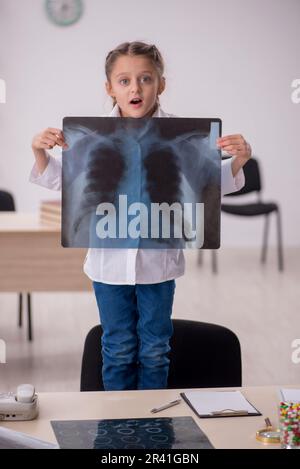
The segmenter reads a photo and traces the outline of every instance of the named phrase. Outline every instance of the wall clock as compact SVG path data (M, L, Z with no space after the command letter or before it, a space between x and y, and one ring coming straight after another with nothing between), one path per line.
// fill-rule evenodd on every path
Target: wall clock
M50 20L57 25L62 26L68 26L77 22L81 18L83 11L83 0L46 0L45 4L47 15Z

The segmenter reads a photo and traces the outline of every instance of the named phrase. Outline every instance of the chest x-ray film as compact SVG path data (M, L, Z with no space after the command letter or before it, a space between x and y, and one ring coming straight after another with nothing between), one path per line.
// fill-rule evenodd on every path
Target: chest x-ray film
M221 154L216 145L216 140L221 134L221 121L217 119L183 118L120 118L105 117L93 118L66 117L62 125L68 148L63 154L62 213L62 246L67 247L164 249L193 248L203 248L218 249L220 243Z
M139 449L213 449L213 446L205 434L197 425L192 417L157 418L115 419L92 420L50 421L60 448L63 449L96 449L100 450Z

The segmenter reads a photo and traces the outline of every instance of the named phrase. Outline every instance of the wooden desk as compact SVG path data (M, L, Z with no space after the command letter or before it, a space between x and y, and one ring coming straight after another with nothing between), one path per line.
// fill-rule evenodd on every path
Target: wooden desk
M66 248L61 247L60 229L40 224L38 214L32 214L9 212L0 212L0 291L10 292L57 291L83 291L92 289L91 282L83 271L83 265L87 250Z
M56 441L50 422L52 420L99 419L134 418L149 418L154 416L150 412L151 408L156 407L178 398L180 390L159 390L155 391L92 392L84 393L39 393L40 413L38 419L30 422L1 422L0 425L51 442L55 443ZM265 426L264 418L268 416L274 425L278 424L277 407L279 400L277 396L278 387L246 387L241 389L245 396L264 415L255 417L233 417L210 419L200 419L192 411L185 402L154 415L158 417L191 416L206 434L215 448L252 448L260 449L279 448L280 446L276 444L266 446L256 440L255 436L257 430Z

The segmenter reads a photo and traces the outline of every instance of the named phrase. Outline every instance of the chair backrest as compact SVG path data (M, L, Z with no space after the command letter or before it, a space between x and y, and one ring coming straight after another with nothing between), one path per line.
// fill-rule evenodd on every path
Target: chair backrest
M244 165L243 169L245 177L245 183L244 187L240 190L226 195L227 196L237 196L245 194L252 192L260 192L262 188L260 172L258 161L253 157Z
M173 336L170 342L171 349L170 358L170 365L168 383L168 388L223 387L231 386L234 387L241 386L242 380L241 352L239 340L235 334L227 328L219 325L194 321L177 319L173 320L174 332Z
M101 325L97 325L92 328L88 333L86 337L84 347L82 359L81 374L81 378L80 391L100 391L104 390L104 387L102 379L102 364L101 341L103 331Z
M14 199L11 193L4 191L0 191L0 211L15 211L15 206Z
M241 386L242 380L240 343L235 334L227 328L218 325L187 320L173 319L174 332L171 340L170 365L168 384L169 389L181 388L222 387L230 386L234 387ZM102 328L98 325L91 329L86 338L82 360L80 391L91 391L104 390L101 372L102 368L101 343Z

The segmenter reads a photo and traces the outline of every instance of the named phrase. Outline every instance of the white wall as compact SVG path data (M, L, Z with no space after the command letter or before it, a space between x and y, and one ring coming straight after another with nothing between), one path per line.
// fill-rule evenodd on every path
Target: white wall
M61 126L61 119L67 115L100 115L109 111L111 106L104 90L104 60L108 51L123 41L141 40L157 44L166 60L167 89L161 100L164 110L181 116L198 117L218 116L223 119L224 133L242 133L251 142L254 152L262 161L266 199L274 199L282 204L285 245L300 245L300 212L298 207L300 178L300 155L299 148L300 104L292 104L291 97L293 79L300 77L300 0L157 0L145 1L139 0L121 1L85 0L85 13L79 24L64 28L55 27L46 18L43 0L0 0L0 78L5 78L7 85L7 104L0 104L0 187L15 192L18 210L25 211L37 210L41 198L52 198L57 195L27 182L33 160L30 145L34 134L49 126ZM238 220L224 215L222 227L223 245L260 245L262 222L253 220ZM272 237L275 241L274 223Z

